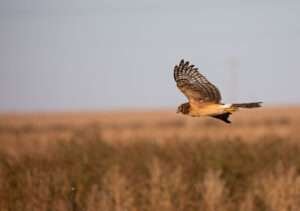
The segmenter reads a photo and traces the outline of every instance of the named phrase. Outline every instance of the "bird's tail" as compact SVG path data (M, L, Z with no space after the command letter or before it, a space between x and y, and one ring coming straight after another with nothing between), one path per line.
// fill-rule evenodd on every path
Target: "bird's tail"
M224 113L217 115L212 115L212 117L219 119L227 123L231 123L228 118L232 113L236 111L240 108L254 108L261 107L262 102L252 102L248 103L238 103L228 104L224 105Z
M251 102L249 103L233 103L231 107L236 108L254 108L261 107L262 102Z
M227 112L232 113L236 111L240 108L254 108L261 107L262 102L252 102L248 103L240 103L226 104L225 107L224 111Z

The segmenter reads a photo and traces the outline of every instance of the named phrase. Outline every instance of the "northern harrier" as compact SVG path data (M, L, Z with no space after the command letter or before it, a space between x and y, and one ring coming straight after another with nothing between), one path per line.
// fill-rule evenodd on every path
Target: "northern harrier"
M228 119L229 115L236 111L240 108L252 108L261 107L261 102L240 103L226 104L221 103L221 95L217 87L208 81L203 75L198 72L198 68L196 68L191 64L187 61L181 60L179 64L175 66L174 71L174 78L177 84L177 86L181 91L188 99L189 102L181 104L178 108L177 113L181 113L187 115L195 117L202 116L208 116L216 118L221 120L227 123L231 123Z

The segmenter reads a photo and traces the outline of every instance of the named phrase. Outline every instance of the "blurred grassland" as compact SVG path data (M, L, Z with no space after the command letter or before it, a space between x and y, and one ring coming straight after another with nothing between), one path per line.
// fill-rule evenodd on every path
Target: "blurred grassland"
M112 112L56 113L0 114L0 210L70 210L75 211L118 210L143 210L147 211L174 210L203 210L208 211L225 210L262 210L300 210L300 107L271 107L240 112L231 116L232 124L228 125L218 120L206 118L194 118L177 115L172 111L154 111L144 112L140 111Z

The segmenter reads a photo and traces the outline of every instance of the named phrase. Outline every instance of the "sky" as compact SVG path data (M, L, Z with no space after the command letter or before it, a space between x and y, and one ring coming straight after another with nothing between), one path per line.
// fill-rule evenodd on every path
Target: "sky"
M185 97L179 92L173 79L173 66L183 58L190 61L197 66L204 75L220 89L224 102L263 101L267 104L300 104L300 1L279 1L255 0L251 1L219 0L206 1L146 0L42 0L0 0L0 112L31 111L104 110L130 108L175 108L181 103L186 101Z

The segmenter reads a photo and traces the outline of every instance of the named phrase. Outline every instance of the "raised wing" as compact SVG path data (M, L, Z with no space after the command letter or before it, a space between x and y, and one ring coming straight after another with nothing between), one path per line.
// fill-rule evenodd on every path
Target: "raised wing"
M209 102L220 103L221 99L221 95L219 91L216 86L209 82L203 75L198 72L198 68L196 68L191 63L190 65L188 61L181 60L179 64L175 66L174 71L174 78L177 84L177 86L189 100L189 101L200 102Z

